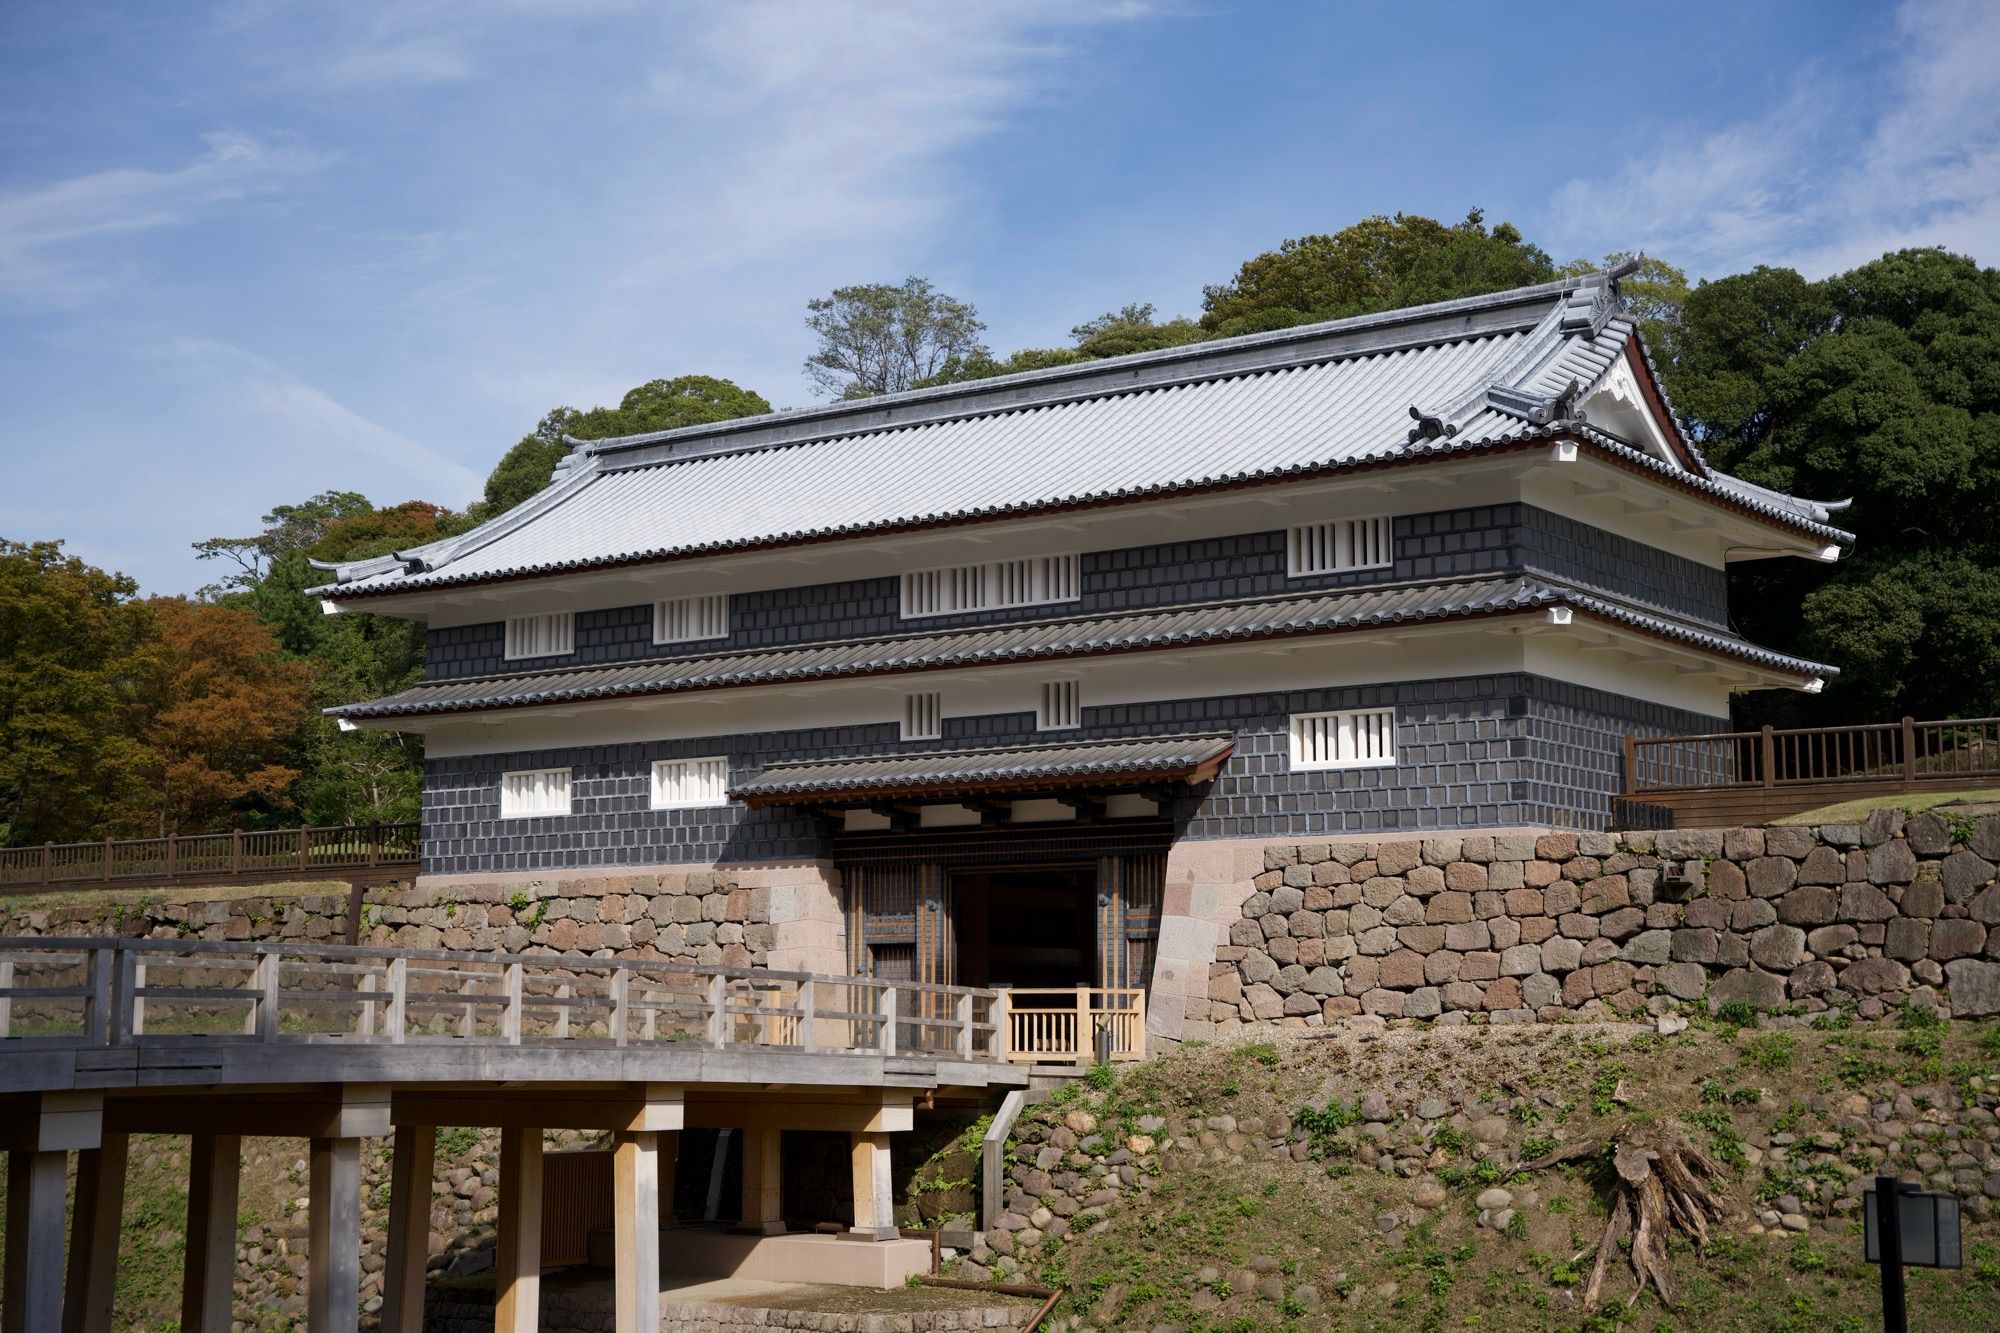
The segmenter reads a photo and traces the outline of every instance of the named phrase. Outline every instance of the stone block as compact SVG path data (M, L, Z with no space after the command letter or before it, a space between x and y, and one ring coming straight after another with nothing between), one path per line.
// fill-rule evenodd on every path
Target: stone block
M1540 969L1540 949L1536 945L1524 943L1503 951L1500 960L1500 971L1503 976L1514 977L1531 975Z
M1563 977L1563 995L1564 1003L1573 1009L1595 998L1596 993L1591 972L1587 969L1581 969L1569 973Z
M1476 1011L1483 1006L1484 989L1477 984L1461 980L1443 985L1440 989L1441 999L1446 1010L1456 1012Z
M1398 930L1398 940L1404 947L1420 954L1428 954L1443 946L1445 927L1431 925L1402 926Z
M1284 1001L1282 996L1268 985L1256 984L1246 988L1242 1005L1249 1010L1249 1017L1254 1020L1269 1021L1284 1017Z
M1557 978L1546 973L1535 973L1523 979L1521 985L1523 1005L1537 1009L1560 1004L1562 1000L1562 987Z
M1962 849L1952 853L1943 860L1938 869L1938 881L1947 900L1954 904L1964 902L1979 890L1992 883L1995 877L1995 865L1971 851Z
M1287 916L1302 909L1304 905L1304 887L1283 886L1272 891L1269 896L1268 912Z
M1400 1017L1403 1013L1406 995L1402 992L1380 989L1375 989L1364 993L1360 998L1362 1012L1385 1017Z
M1532 834L1501 834L1494 837L1494 861L1513 861L1524 862L1536 857L1536 836Z
M1505 909L1508 914L1517 918L1544 914L1544 891L1539 889L1519 888L1507 892L1504 899Z
M1732 900L1744 898L1750 891L1747 877L1743 868L1734 862L1725 860L1712 863L1706 873L1706 889L1711 896Z
M1733 904L1729 923L1732 929L1742 932L1752 931L1773 923L1777 918L1776 909L1770 900L1756 899L1746 899Z
M1466 952L1461 960L1460 975L1462 980L1473 982L1490 982L1500 976L1501 954L1490 949Z
M1401 1016L1408 1018L1436 1018L1442 1011L1442 1000L1440 992L1436 986L1424 986L1412 991L1405 997Z
M1897 914L1896 908L1879 888L1863 883L1850 883L1842 886L1837 909L1838 919L1844 921L1874 922L1885 921Z
M1732 903L1712 898L1700 898L1687 903L1683 910L1683 923L1688 926L1718 929L1727 928L1731 918Z
M1444 867L1460 860L1463 854L1464 839L1455 837L1433 837L1422 840L1420 857L1427 866Z
M1717 954L1717 934L1713 929L1698 927L1684 927L1673 931L1668 954L1672 960L1697 964L1714 962Z
M1355 937L1358 953L1364 955L1381 956L1392 952L1399 944L1396 927L1384 924L1362 932Z
M1555 917L1578 911L1581 905L1581 895L1576 886L1566 881L1557 881L1544 888L1544 914Z
M1361 899L1363 903L1378 910L1384 909L1399 898L1405 896L1405 882L1400 879L1383 876L1372 876L1362 883Z
M1701 998L1707 987L1707 972L1695 962L1673 962L1656 972L1656 983L1669 994L1679 999L1689 1001Z
M1381 960L1378 984L1382 987L1396 989L1407 989L1424 984L1423 955L1412 950L1400 949L1386 956Z
M1425 955L1423 973L1425 981L1432 985L1439 985L1458 980L1461 972L1462 958L1460 954L1447 950L1439 950Z
M1593 967L1616 958L1620 950L1620 946L1617 942L1602 938L1582 942L1581 965L1587 968Z
M1862 826L1862 840L1864 847L1874 848L1900 833L1905 817L1902 811L1891 808L1878 808L1871 811Z
M1525 883L1522 863L1518 861L1495 861L1487 866L1487 888L1499 891L1509 891L1523 887Z
M1442 870L1435 866L1423 865L1413 869L1404 877L1408 892L1419 897L1428 897L1443 890L1445 886L1445 878Z
M1624 907L1609 913L1599 919L1599 929L1602 936L1616 940L1625 940L1646 927L1648 923L1648 913L1639 907ZM1674 915L1669 906L1663 914L1663 925L1672 923Z
M2000 963L1969 959L1957 959L1945 965L1948 982L1948 993L1954 1018L1972 1018L2000 1014Z
M1583 945L1578 941L1563 937L1554 937L1543 942L1540 947L1540 959L1542 970L1551 973L1561 974L1576 970L1581 964Z
M1815 835L1811 829L1801 826L1780 826L1765 829L1766 851L1768 855L1799 860L1807 856L1816 844Z
M1815 960L1803 964L1792 971L1788 979L1788 989L1791 996L1795 1000L1811 996L1830 994L1837 988L1837 975L1830 964L1822 960Z
M1605 875L1589 879L1582 887L1580 903L1583 912L1598 915L1630 905L1629 887L1624 875Z
M1856 942L1860 936L1854 926L1841 924L1818 927L1807 933L1807 948L1816 955L1824 958Z
M1379 982L1380 963L1378 958L1358 956L1346 962L1344 970L1345 992L1351 996L1358 996L1368 990L1376 988Z
M1523 863L1523 883L1529 887L1542 887L1560 880L1560 870L1558 865L1552 861L1537 860Z
M1305 890L1303 906L1305 911L1322 913L1334 906L1334 896L1327 887L1317 884ZM1337 864L1328 861L1326 864Z
M1773 924L1758 931L1751 937L1749 947L1752 960L1765 968L1778 972L1785 972L1797 966L1804 960L1805 946L1804 930L1792 925Z
M1463 951L1486 949L1493 943L1487 921L1481 921L1448 925L1445 932L1444 947L1449 950Z
M1397 926L1419 925L1425 921L1425 907L1423 901L1415 897L1405 895L1395 900L1383 912L1384 923Z
M1764 829L1749 827L1726 830L1723 837L1723 855L1733 862L1743 862L1765 854L1765 842Z
M1778 900L1777 919L1791 925L1808 926L1827 924L1834 921L1838 897L1831 888L1820 886L1805 886L1793 890Z
M1792 860L1776 856L1755 858L1744 867L1748 892L1760 898L1781 896L1799 882L1799 868Z
M1266 953L1260 950L1254 950L1246 953L1237 965L1244 982L1251 984L1269 983L1276 978L1280 970L1278 964Z
M1748 967L1734 969L1717 978L1709 988L1708 999L1716 1005L1738 1001L1744 1001L1761 1008L1771 1008L1784 1003L1786 996L1785 979Z
M1519 1009L1522 1002L1520 982L1515 977L1509 976L1491 982L1486 987L1482 1002L1485 1008L1490 1011Z
M1580 843L1577 835L1569 833L1550 833L1537 838L1535 845L1535 855L1544 860L1555 862L1567 861L1577 855Z
M1987 934L1986 926L1977 921L1963 918L1937 920L1932 929L1929 953L1931 958L1939 962L1977 956L1985 945Z
M1907 884L1916 877L1917 859L1906 840L1895 840L1876 847L1867 854L1867 877L1870 883L1878 885Z
M1941 815L1933 811L1925 811L1910 817L1904 824L1903 835L1913 853L1923 857L1937 857L1945 855L1951 848L1953 840L1950 826Z
M1840 988L1864 996L1872 996L1903 991L1909 985L1909 971L1901 962L1885 957L1873 957L1854 962L1839 973Z
M1425 920L1430 923L1444 925L1470 922L1474 919L1473 900L1468 892L1449 890L1432 897L1425 907Z
M1308 969L1294 962L1281 967L1277 975L1269 984L1282 994L1289 994L1298 991L1303 985L1308 975Z
M1625 942L1621 955L1625 961L1640 965L1656 966L1666 964L1671 956L1672 932L1665 930L1651 930L1637 934Z
M1501 917L1490 920L1488 924L1493 946L1496 950L1507 948L1522 941L1519 921L1510 917Z
M1529 917L1517 922L1517 943L1524 945L1533 945L1538 944L1556 933L1556 924L1548 917Z
M1297 863L1297 848L1293 845L1267 844L1264 849L1264 866L1266 870L1279 870Z
M1967 906L1968 917L1989 926L2000 925L2000 886L1995 886L1985 890L1972 899Z
M1943 888L1936 878L1921 878L1905 888L1899 901L1900 910L1905 916L1929 918L1940 915L1945 904Z
M1884 952L1890 957L1908 962L1924 958L1929 951L1931 924L1928 920L1900 917L1887 923L1884 946Z
M1289 936L1289 923L1285 916L1275 913L1267 913L1258 919L1259 930L1267 940L1282 938Z
M1325 917L1321 914L1300 908L1286 918L1287 932L1293 939L1319 938L1325 935Z
M1489 877L1485 866L1465 861L1456 861L1444 867L1445 888L1456 892L1471 893L1487 889Z
M1375 859L1381 873L1392 875L1406 873L1421 864L1421 843L1417 841L1397 841L1379 844L1375 850Z
M1310 865L1299 864L1287 867L1281 872L1281 887L1296 890L1301 890L1313 882L1313 871ZM1281 890L1273 889L1274 895Z
M1839 885L1847 879L1847 860L1838 850L1822 845L1813 848L1800 865L1798 873L1798 882L1804 884Z
M1601 928L1596 918L1577 912L1572 912L1561 917L1558 923L1560 933L1567 937L1577 939L1592 939L1601 934Z

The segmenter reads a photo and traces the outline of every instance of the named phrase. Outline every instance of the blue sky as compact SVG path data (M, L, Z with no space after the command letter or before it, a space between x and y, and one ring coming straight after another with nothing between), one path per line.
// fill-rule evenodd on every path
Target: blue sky
M267 508L330 488L464 505L498 456L552 405L595 406L656 375L722 374L785 406L809 401L804 302L840 284L923 274L980 308L994 349L1063 343L1070 325L1133 300L1197 313L1201 288L1282 239L1395 210L1512 220L1559 259L1639 246L1708 277L1775 262L1821 276L1902 244L1940 243L2000 263L2000 6L1973 0L1682 4L1322 4L1173 0L677 5L556 0L101 5L13 0L0 11L0 390L14 424L0 444L0 536L53 539L158 591L188 591L220 572L191 558L192 540L251 531Z

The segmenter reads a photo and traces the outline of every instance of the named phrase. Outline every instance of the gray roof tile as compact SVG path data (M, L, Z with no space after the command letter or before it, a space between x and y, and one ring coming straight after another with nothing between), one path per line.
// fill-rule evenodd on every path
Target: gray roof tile
M1059 788L1156 777L1183 777L1229 754L1235 741L1230 736L1196 735L1125 739L1102 742L1062 742L1028 747L860 757L772 768L733 787L729 796L755 805L820 794L940 794L972 788Z

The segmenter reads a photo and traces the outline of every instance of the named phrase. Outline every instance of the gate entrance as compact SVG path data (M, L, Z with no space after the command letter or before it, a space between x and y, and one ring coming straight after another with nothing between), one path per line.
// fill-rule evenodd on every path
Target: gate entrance
M1027 988L1063 988L1095 985L1099 973L1095 865L959 871L953 874L951 900L957 923L959 984L982 987L998 984Z

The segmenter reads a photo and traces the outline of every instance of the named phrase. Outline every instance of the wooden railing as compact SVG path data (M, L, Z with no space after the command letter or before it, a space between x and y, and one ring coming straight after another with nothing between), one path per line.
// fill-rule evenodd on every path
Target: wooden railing
M710 1048L934 1057L996 1063L1010 1060L1006 992L882 980L555 954L479 954L356 946L166 940L0 938L0 1054L36 1046L114 1046L203 1042L560 1045L629 1046L685 1042Z
M1010 1060L1021 1063L1084 1063L1103 1058L1120 1063L1145 1059L1145 1019L1144 992L1139 989L1078 988L1068 989L1011 989L1007 994Z
M308 827L56 844L0 849L0 892L21 892L49 886L275 878L414 867L420 856L420 824L409 823Z
M2000 718L1921 722L1905 717L1899 723L1727 733L1700 736L1626 737L1625 796L1643 799L1647 794L1735 788L1842 784L1901 784L1913 787L2000 775Z

